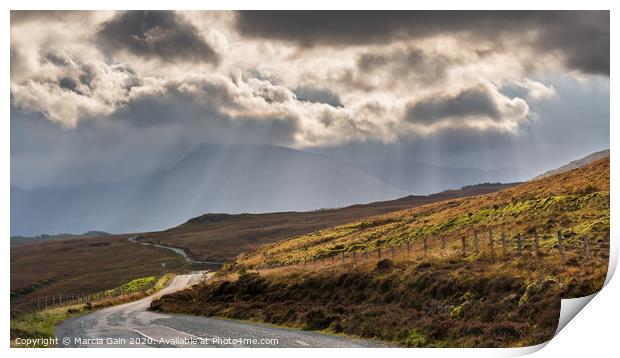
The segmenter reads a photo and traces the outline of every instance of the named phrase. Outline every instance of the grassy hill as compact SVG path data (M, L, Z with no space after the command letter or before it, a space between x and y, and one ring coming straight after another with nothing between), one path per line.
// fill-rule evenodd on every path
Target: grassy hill
M181 269L185 263L178 255L168 250L138 245L129 242L126 235L66 240L57 240L24 244L11 247L10 262L11 307L30 300L54 295L96 292L116 287L135 278L159 274L162 270L161 263L166 263L166 268L171 271Z
M552 338L558 323L561 299L588 295L600 289L606 277L609 251L609 159L605 158L575 170L526 183L495 193L460 199L452 199L419 207L381 215L318 231L266 246L251 253L240 255L236 262L220 272L212 282L166 296L152 303L151 310L233 318L378 339L405 346L426 347L513 347L539 344ZM344 264L282 266L276 269L252 270L263 260L282 265L301 262L303 258L328 256L333 254L408 242L419 248L425 237L437 245L438 237L445 236L458 250L458 238L489 227L504 231L511 238L517 234L532 235L535 228L542 236L543 253L534 255L526 251L523 256L511 254L494 258L486 254L409 256ZM552 235L558 229L566 239L566 258L558 256ZM591 255L583 258L580 239L584 234L591 237Z
M568 247L576 247L583 235L589 235L595 242L594 250L598 249L599 243L608 242L610 213L609 194L609 157L574 170L532 181L498 192L467 198L449 200L372 217L298 236L294 238L265 246L253 252L241 256L235 261L238 266L253 267L262 262L280 265L303 262L304 258L308 260L330 256L342 252L358 251L410 242L419 246L425 238L436 246L442 237L452 244L458 244L462 236L471 237L473 232L486 233L489 227L497 233L503 231L511 240L517 233L530 238L536 230L541 236L541 246L548 247L555 244L555 232L561 231Z
M441 201L495 192L512 186L515 184L486 184L469 186L456 190L451 190L427 196L409 196L394 200L355 205L336 209L326 209L307 212L285 212L258 214L207 214L194 218L179 226L162 232L143 234L140 240L171 246L183 248L195 259L209 261L231 261L240 253L253 250L265 245L308 233L375 215L406 209Z

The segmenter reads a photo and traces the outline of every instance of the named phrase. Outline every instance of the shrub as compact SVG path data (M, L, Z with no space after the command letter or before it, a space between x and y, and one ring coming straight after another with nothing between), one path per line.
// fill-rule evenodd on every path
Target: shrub
M303 328L305 330L319 330L326 329L330 324L332 320L324 314L322 310L318 309L317 310L313 310L306 313L305 318L305 324Z
M393 265L392 261L388 259L383 259L378 262L377 261L376 269L379 270L389 270Z

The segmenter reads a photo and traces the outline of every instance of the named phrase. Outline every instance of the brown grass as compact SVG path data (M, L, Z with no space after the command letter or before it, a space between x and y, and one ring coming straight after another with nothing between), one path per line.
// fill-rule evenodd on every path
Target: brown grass
M450 200L369 218L348 224L322 230L269 245L250 253L240 255L235 263L219 273L211 283L163 297L150 305L154 310L260 321L312 330L322 330L384 340L406 346L439 347L512 347L538 344L551 339L557 326L561 299L588 295L600 289L606 277L609 251L609 159L603 159L579 169L523 184L500 192L462 199ZM449 250L458 252L459 237L468 236L470 244L473 230L480 232L489 228L503 228L510 239L518 233L530 239L523 256L501 255L501 246L497 246L497 255L493 260L487 252L477 255L437 255L438 237L449 237ZM357 265L336 264L282 267L256 272L251 269L265 260L277 265L297 264L307 258L316 258L397 244L409 241L418 259L404 258L362 261ZM560 230L566 239L567 254L564 260L557 254L553 239L541 237L543 248L541 255L531 255L531 239L534 229L543 234ZM585 235L591 236L593 257L583 257L580 247L580 238ZM434 239L435 254L422 259L421 244L424 238Z
M410 196L394 200L357 205L336 209L329 209L307 212L289 212L258 214L207 214L190 220L186 223L174 228L160 232L143 234L141 240L183 248L195 259L209 261L226 261L234 259L240 253L253 250L267 244L368 217L446 200L495 192L512 186L512 184L483 184L426 196Z
M472 197L444 201L372 217L342 225L321 230L268 245L249 253L240 255L233 266L251 268L261 265L288 265L354 251L373 250L378 247L390 247L408 242L419 248L425 238L436 246L443 237L458 250L461 237L466 237L471 246L473 233L478 231L481 241L486 241L487 231L490 227L497 237L503 231L514 246L514 237L518 234L531 241L535 231L539 234L543 245L554 247L556 231L561 231L566 240L566 247L572 250L579 249L582 236L587 235L591 238L592 250L603 256L608 255L610 206L609 199L609 157L592 163L579 169L523 184L498 192Z
M64 294L97 292L116 287L135 278L155 275L162 272L161 264L166 262L166 269L170 271L180 270L185 262L171 251L130 243L125 236L107 237L68 240L29 244L11 247L11 299L12 307L24 302L40 297Z
M220 277L208 284L162 297L151 305L152 310L260 321L311 330L324 330L369 338L376 338L406 346L435 347L511 347L538 344L551 338L557 326L561 298L587 295L599 289L605 279L606 261L594 260L580 265L576 259L563 264L556 260L538 260L531 257L492 262L484 260L472 261L456 257L438 258L423 261L397 260L384 260L355 267L338 266L331 269L318 271L295 269L260 274L247 272L235 277Z

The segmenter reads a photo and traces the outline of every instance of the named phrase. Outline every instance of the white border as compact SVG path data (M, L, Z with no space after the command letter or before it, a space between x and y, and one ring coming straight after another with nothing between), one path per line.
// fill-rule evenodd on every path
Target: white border
M9 80L10 46L9 9L171 9L302 9L342 9L346 8L371 9L482 9L611 9L611 38L617 39L618 31L616 11L619 7L618 2L593 0L556 2L535 0L523 0L517 3L482 0L416 2L391 0L373 1L357 1L355 5L326 0L315 0L308 2L265 0L260 1L238 0L211 2L185 0L165 1L160 0L138 1L111 0L87 3L75 0L37 1L11 1L3 1L2 24L3 35L1 39L4 52L2 57L3 81L2 93L5 102L0 134L2 141L2 173L0 191L3 200L1 222L5 232L5 238L2 280L5 294L2 298L3 306L8 308L10 285L9 281L10 263L9 245L10 205L9 199L10 177L10 97ZM338 355L351 353L362 357L388 353L395 356L408 356L415 355L444 357L457 355L463 357L508 356L526 354L544 347L536 355L546 357L607 354L617 350L618 306L620 299L620 287L617 279L610 282L571 323L546 345L521 349L392 349L377 351L373 349L351 351L340 349L305 350L275 349L254 349L250 352L237 349L229 349L219 353L228 356L244 355L278 357L310 357L315 358L317 354ZM620 157L611 155L611 204L612 246L609 281L615 269L618 253L618 232L614 215L618 210L618 183L615 174L620 167L618 161ZM43 353L47 356L83 356L84 350L46 350L14 349L7 353L17 356ZM613 65L610 86L611 103L610 118L617 118L618 95L614 88ZM3 316L4 350L8 350L9 324L9 309L3 309ZM610 121L611 148L613 152L619 133L617 121ZM157 357L171 355L170 351L149 349L148 352L133 352ZM113 351L100 349L88 350L88 356L106 357ZM611 49L611 64L618 62L617 47L612 40ZM181 354L187 356L211 354L201 350L184 350Z

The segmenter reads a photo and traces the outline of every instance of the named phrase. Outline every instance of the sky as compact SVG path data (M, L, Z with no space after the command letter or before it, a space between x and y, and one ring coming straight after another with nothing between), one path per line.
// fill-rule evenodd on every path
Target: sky
M538 173L609 146L609 12L583 11L473 11L327 12L109 11L11 11L11 185L28 188L114 182L171 166L201 143L271 144L325 154L353 162L381 161L391 156L435 165L489 169L517 167Z

